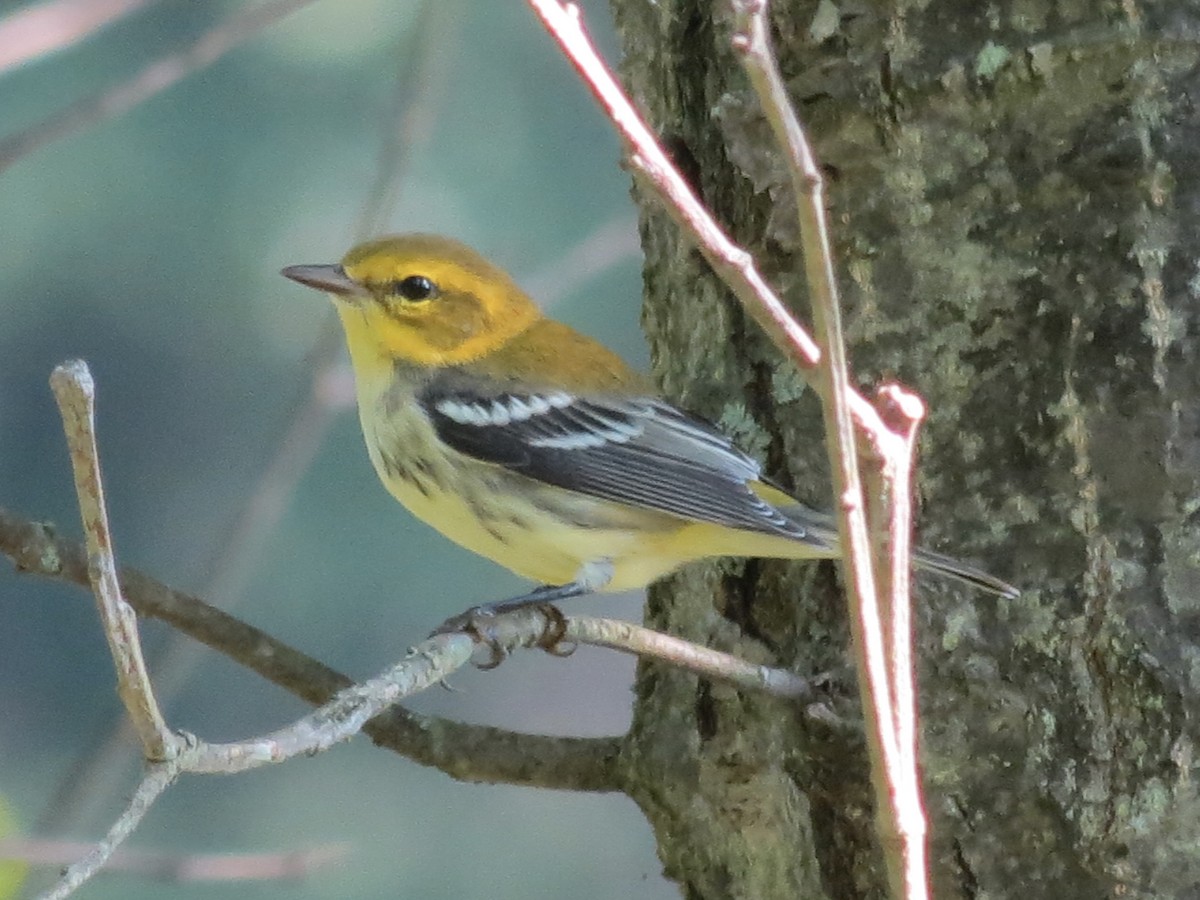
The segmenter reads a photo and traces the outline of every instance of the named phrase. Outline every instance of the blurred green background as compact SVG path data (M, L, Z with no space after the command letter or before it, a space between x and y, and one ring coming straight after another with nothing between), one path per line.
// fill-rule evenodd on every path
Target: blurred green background
M518 593L525 585L414 522L376 483L351 409L339 409L270 529L228 548L234 528L312 387L312 350L331 316L327 302L277 275L285 264L335 261L365 230L430 230L465 239L555 302L555 314L646 364L637 326L640 290L635 218L615 139L588 95L527 8L521 2L324 0L245 36L231 52L131 111L38 149L0 174L0 507L80 533L65 447L47 379L53 365L75 355L89 361L98 384L101 449L119 560L207 598L354 677L369 676L393 661L434 625L469 605ZM124 874L102 875L80 897L669 897L644 819L627 799L459 784L359 740L322 756L231 778L186 778L152 812L130 846L186 853L289 851L344 842L349 856L297 882L162 883ZM120 714L108 655L88 593L18 575L0 562L0 785L29 835L91 839L101 834L137 780L137 750L128 743L114 772L83 768ZM412 704L425 712L528 731L577 735L619 734L628 724L633 662L584 648L566 661L527 653L491 673L468 672ZM23 131L80 99L113 87L247 7L173 0L149 4L73 46L0 73L0 140ZM167 705L170 723L213 740L250 736L280 726L305 711L302 704L208 650L180 662L167 629L149 622L144 631L153 664L171 654L166 680L180 683ZM588 1L584 16L609 58L618 56L606 4ZM592 600L589 609L636 619L639 597ZM0 3L1 22L31 4ZM213 597L211 585L241 581Z

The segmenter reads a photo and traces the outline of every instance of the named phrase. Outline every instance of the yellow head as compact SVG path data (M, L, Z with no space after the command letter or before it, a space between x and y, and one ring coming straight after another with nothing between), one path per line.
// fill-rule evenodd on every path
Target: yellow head
M352 248L338 265L297 265L282 270L286 277L326 292L336 302L353 356L365 352L422 365L454 365L478 359L522 332L542 316L535 303L501 270L464 245L440 236L413 234L380 238Z

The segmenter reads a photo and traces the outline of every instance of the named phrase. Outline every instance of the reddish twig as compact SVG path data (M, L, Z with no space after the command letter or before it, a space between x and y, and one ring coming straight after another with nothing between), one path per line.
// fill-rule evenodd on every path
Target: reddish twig
M40 3L18 9L0 20L0 74L43 56L58 51L85 40L116 20L138 10L154 0L46 0Z
M582 29L575 7L555 0L528 0L529 4L595 96L625 144L629 166L634 175L662 202L663 208L697 247L750 315L794 363L804 371L817 371L822 355L816 342L791 314L759 272L751 255L729 238L672 163ZM886 445L893 439L870 403L859 392L850 389L847 400L853 418L870 441Z
M177 83L188 75L211 64L246 39L313 0L268 0L262 3L229 16L182 50L168 55L148 65L130 79L110 89L78 102L27 129L0 141L0 172L48 144L120 115Z
M884 817L883 832L900 835L901 853L888 853L890 882L895 896L927 897L923 821L915 765L915 721L897 710L897 693L913 698L910 648L895 645L910 638L907 607L907 537L892 533L896 561L886 580L901 590L889 607L889 625L883 625L858 467L858 447L861 439L872 457L883 461L886 479L895 479L902 468L908 478L912 430L903 437L892 432L874 407L851 386L846 364L834 274L823 207L821 175L788 97L769 46L764 0L732 2L735 22L734 44L788 162L798 203L806 269L821 344L813 340L765 283L747 252L730 241L675 168L581 28L576 7L553 0L528 1L598 100L626 145L631 170L661 201L665 210L696 243L715 271L780 348L803 370L814 374L826 419L827 441L837 496L855 648L859 664L877 804ZM893 530L908 518L907 506L892 513ZM900 491L884 490L880 494L907 495L907 487ZM910 743L901 751L901 736Z

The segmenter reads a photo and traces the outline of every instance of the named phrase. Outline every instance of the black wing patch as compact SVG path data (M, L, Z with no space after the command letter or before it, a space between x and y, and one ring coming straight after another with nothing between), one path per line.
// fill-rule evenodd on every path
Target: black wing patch
M563 391L476 390L458 380L457 384L429 384L419 398L441 439L460 453L503 467L542 482L608 500L668 513L683 518L805 540L806 530L756 495L747 484L761 477L761 467L712 426L654 398L580 398Z

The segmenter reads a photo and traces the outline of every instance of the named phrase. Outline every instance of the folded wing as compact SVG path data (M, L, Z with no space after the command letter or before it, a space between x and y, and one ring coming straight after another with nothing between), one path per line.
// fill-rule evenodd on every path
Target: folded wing
M751 485L761 479L761 467L711 425L653 397L578 396L564 391L513 388L499 389L476 383L459 374L430 383L418 397L441 439L462 454L515 471L534 480L608 500L671 514L682 518L825 544L756 494Z

